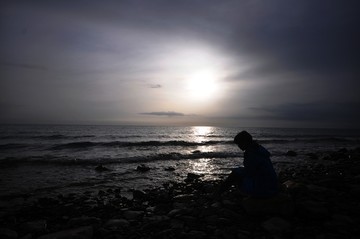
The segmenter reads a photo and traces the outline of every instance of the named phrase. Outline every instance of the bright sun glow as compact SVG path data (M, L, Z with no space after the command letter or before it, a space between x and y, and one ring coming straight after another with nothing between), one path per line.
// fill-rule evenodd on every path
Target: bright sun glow
M208 71L200 71L194 73L188 77L187 82L187 89L189 93L189 95L192 99L203 100L207 100L211 98L216 92L217 87L216 76L214 72Z

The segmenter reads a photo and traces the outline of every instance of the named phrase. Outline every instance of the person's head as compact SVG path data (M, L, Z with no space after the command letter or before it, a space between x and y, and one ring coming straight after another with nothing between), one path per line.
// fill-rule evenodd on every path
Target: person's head
M246 131L242 131L236 135L234 139L234 143L237 144L240 149L244 151L245 150L250 146L253 142L252 136Z

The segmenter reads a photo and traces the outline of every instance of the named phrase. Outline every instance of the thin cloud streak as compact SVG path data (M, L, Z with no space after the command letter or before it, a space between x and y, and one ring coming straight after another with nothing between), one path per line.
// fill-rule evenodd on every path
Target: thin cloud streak
M45 71L49 69L48 68L44 66L40 65L28 64L21 63L7 62L0 62L0 66L6 66L18 68L30 69L37 70L41 70Z
M162 85L158 84L149 84L148 87L154 89L162 88Z
M176 112L170 111L166 111L168 112L148 112L138 113L144 115L161 116L175 117L179 117L180 115L180 117L187 116L183 113Z

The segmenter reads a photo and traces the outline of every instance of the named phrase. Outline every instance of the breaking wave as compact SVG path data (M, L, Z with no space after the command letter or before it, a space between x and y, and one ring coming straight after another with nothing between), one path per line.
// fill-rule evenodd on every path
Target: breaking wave
M52 150L73 149L77 149L93 147L149 147L172 146L181 146L185 147L194 146L201 146L221 144L228 144L233 142L231 141L209 141L199 142L181 141L173 140L171 141L152 141L130 142L117 141L105 142L95 142L87 141L79 142L75 142L63 144L59 144L51 147Z

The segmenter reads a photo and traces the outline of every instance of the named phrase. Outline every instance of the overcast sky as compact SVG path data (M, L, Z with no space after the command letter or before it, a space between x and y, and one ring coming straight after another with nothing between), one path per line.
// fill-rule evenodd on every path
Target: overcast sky
M205 125L312 127L360 127L360 18L358 1L274 0L184 0L180 1L158 0L125 0L18 1L2 0L0 4L0 123L79 123L130 124Z

